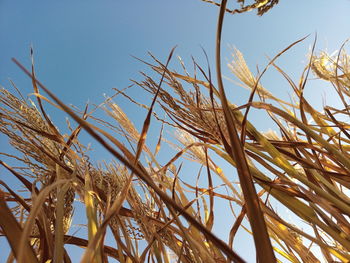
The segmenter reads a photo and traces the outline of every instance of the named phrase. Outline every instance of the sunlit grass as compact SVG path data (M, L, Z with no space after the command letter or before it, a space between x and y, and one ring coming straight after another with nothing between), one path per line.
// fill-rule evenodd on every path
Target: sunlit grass
M148 74L143 73L143 80L133 81L136 86L153 96L148 106L139 104L124 91L118 91L92 112L87 105L82 112L68 107L53 94L35 77L33 64L31 71L26 70L18 61L13 60L32 80L36 102L28 101L3 87L0 97L0 131L9 138L11 145L18 151L17 155L2 154L22 163L22 167L13 167L0 160L0 164L22 184L27 193L15 191L4 181L0 181L0 228L11 248L8 263L14 258L19 262L77 262L66 250L65 244L84 247L82 262L106 262L112 258L121 262L243 262L253 251L238 255L235 251L239 242L237 232L241 227L253 236L258 262L350 262L350 204L348 175L350 171L350 126L345 120L349 117L350 75L349 57L342 46L337 54L311 53L303 74L296 82L275 63L277 59L304 38L293 43L274 57L262 72L255 74L249 69L242 53L235 49L229 68L243 87L250 89L251 94L246 104L238 106L228 100L219 73L217 80L194 61L197 74L183 73L176 72L169 67L173 50L164 64L151 55ZM321 113L303 96L311 74L334 87L342 103L341 107L325 106ZM262 86L260 80L268 68L275 68L287 81L297 100L289 102L279 99ZM79 141L80 132L84 129L115 157L115 161L108 163L102 160L97 166L91 161L87 147ZM78 124L69 126L70 134L62 134L45 112L44 101L69 115ZM131 106L147 108L140 132L133 122L113 100L114 96L123 96L129 99ZM226 212L227 243L216 236L213 229L221 214L214 213L223 199L232 205L227 210L239 207L234 213ZM277 128L266 133L261 132L250 119L250 109L264 111ZM88 237L70 231L74 208L79 201L86 209L86 220L81 219ZM216 71L221 72L220 36L226 1L222 2L218 26ZM262 15L278 1L256 1L241 12L257 8ZM286 207L296 221L291 221L274 209L277 204ZM165 163L159 161L163 147L175 148ZM192 162L200 163L199 171L183 171L183 163ZM177 145L168 139L163 130L176 130ZM159 134L149 133L155 120L163 125ZM96 110L105 110L106 120L95 116ZM149 145L149 135L157 137L156 145ZM234 169L227 171L221 168L224 162ZM184 180L183 173L194 179ZM237 168L238 179L233 177Z

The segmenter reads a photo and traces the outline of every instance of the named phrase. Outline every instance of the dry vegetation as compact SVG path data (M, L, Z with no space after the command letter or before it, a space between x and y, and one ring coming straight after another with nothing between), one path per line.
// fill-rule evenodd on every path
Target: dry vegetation
M85 247L82 262L107 262L109 257L125 262L244 262L245 255L235 253L235 235L246 217L249 221L259 262L350 262L350 200L349 195L350 181L348 177L350 170L350 126L344 121L349 119L350 73L349 57L342 47L337 55L331 56L326 53L310 54L310 60L297 84L274 61L301 39L277 55L259 75L254 75L249 69L241 53L235 49L229 68L245 87L251 89L251 96L245 105L237 106L227 100L221 78L220 57L221 28L226 7L226 0L220 7L216 69L218 73L217 86L208 71L195 64L200 73L193 77L184 69L183 75L168 68L173 51L165 64L153 57L151 62L146 62L152 72L134 83L154 97L149 106L139 105L147 108L148 112L141 131L137 130L131 121L111 98L107 99L102 108L118 125L111 126L103 120L94 117L94 111L79 112L68 107L57 98L36 79L33 65L31 73L14 60L31 79L36 97L36 104L3 88L0 97L0 132L8 136L12 146L21 154L14 156L1 153L22 163L22 167L14 168L0 160L0 164L26 188L26 193L16 191L0 180L0 230L12 248L7 262L66 262L77 261L65 250L65 244ZM180 150L166 164L158 162L157 154L166 140L160 135L154 151L146 145L146 137L152 120L160 121L165 128L177 129ZM310 74L328 82L336 91L343 104L340 108L325 106L322 112L317 111L303 96ZM273 96L258 82L269 66L273 67L287 80L296 99L292 102L285 102ZM229 242L225 243L213 234L215 204L219 200L225 200L241 207L227 222L230 229ZM89 160L87 147L79 142L79 134L83 128L117 158L115 162L94 166ZM181 167L174 164L185 157L201 164L208 183L206 186L190 185L181 180ZM52 104L72 117L78 127L69 127L71 134L62 134L47 116L42 102ZM265 111L278 128L280 132L261 133L249 120L249 112L252 108ZM79 202L83 203L86 210L87 239L70 233L74 207ZM296 222L289 222L274 210L272 199L286 207L310 228L306 231ZM279 1L257 1L251 5L242 7L241 12L256 8L261 15ZM237 169L239 185L232 173L225 175L218 163L213 161L213 154ZM159 118L154 109L157 102L168 117L166 121ZM129 98L131 103L138 103L122 91L116 93ZM117 244L114 248L107 245L105 240L112 240ZM224 184L226 193L216 190ZM47 98L40 93L39 89L47 93Z

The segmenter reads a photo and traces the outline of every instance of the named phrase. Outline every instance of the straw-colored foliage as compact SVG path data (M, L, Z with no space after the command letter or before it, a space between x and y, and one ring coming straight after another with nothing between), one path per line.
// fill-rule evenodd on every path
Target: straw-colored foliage
M239 4L239 8L235 8L231 9L229 8L225 8L225 11L231 14L241 13L248 12L253 10L257 10L257 14L261 16L267 12L276 5L278 4L279 0L259 0L249 1L241 0L237 0L235 1ZM221 1L207 0L203 0L201 1L216 5L217 6L221 6Z
M342 48L335 56L325 53L313 54L297 84L274 62L277 58L299 41L297 41L270 61L267 67L273 67L287 80L297 100L286 102L276 97L259 83L262 75L255 75L248 67L242 54L235 49L228 67L244 87L252 91L246 105L237 106L227 100L223 88L215 84L210 74L194 62L197 72L192 76L186 71L182 74L168 68L172 53L165 64L151 56L152 62L146 62L151 71L133 84L154 97L149 107L142 105L121 90L114 96L124 96L136 107L142 106L148 110L140 132L114 100L113 95L98 107L106 112L106 119L95 116L95 110L72 110L59 100L36 79L33 66L31 73L14 60L31 78L34 88L35 103L2 87L0 98L0 131L9 138L10 145L18 152L14 155L2 151L0 156L13 159L14 167L0 160L8 175L1 178L0 203L0 231L7 239L11 249L8 262L15 259L19 262L77 262L66 250L68 244L85 248L82 262L107 262L109 257L125 262L243 262L247 255L235 253L238 229L242 228L254 236L259 262L270 262L259 251L260 242L267 256L271 240L271 257L283 262L350 262L350 204L348 175L350 171L350 126L346 122L349 116L350 76L349 57ZM327 82L334 87L342 103L341 107L324 106L323 112L316 110L304 96L310 74ZM79 137L83 128L116 158L114 162L95 165L90 160L88 147L80 142ZM45 112L44 101L50 103L71 116L77 123L76 127L68 123L69 134L62 134ZM224 201L233 213L225 212L228 234L226 243L216 236L213 230L219 216L216 206ZM265 112L271 119L272 129L266 133L260 132L250 120L250 108ZM163 129L177 132L174 154L162 156L161 163L157 153L175 144L163 136ZM81 202L85 208L86 218L75 218L85 230L81 236L72 222L74 207ZM154 121L158 121L162 126L156 145L149 145L147 134ZM279 1L257 1L250 8L270 8ZM201 164L198 170L183 171L181 162L193 162ZM27 190L20 192L7 185L15 178ZM275 205L286 208L292 216L292 220L276 210ZM237 168L239 176L231 169L223 171L223 162ZM257 219L260 215L266 230L254 228L260 223ZM207 177L207 184L198 178L202 175ZM44 97L38 90L44 90L49 96ZM166 120L159 118L166 113ZM238 140L231 135L235 132ZM221 6L222 14L226 6Z

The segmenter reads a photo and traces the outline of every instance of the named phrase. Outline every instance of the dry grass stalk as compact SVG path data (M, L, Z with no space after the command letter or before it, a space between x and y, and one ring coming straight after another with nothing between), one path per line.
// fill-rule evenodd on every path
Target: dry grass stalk
M325 113L319 113L309 104L304 101L302 110L318 125L311 125L291 114L292 108L301 110L300 103L284 110L267 103L254 101L249 105L257 109L266 110L281 129L281 137L274 132L266 134L260 132L247 120L244 150L247 157L247 163L254 179L263 189L259 194L260 204L270 236L276 242L275 251L289 261L316 262L317 258L305 243L307 239L321 248L325 258L347 261L350 241L342 233L350 233L347 217L350 213L347 192L350 185L346 177L350 165L348 159L349 127L343 120L348 113L347 109L325 108ZM108 215L111 208L130 176L129 167L117 163L94 167L88 162L88 158L77 138L78 132L74 129L71 136L53 134L37 109L3 89L1 100L1 131L9 137L13 146L25 155L15 157L32 170L29 174L25 168L18 171L9 168L12 173L24 183L33 197L37 196L55 181L57 177L74 179L64 197L53 190L42 193L41 210L31 216L36 218L31 238L34 251L41 258L51 258L56 252L67 261L69 257L65 251L57 252L54 248L55 233L61 232L63 243L68 242L64 234L69 230L74 194L82 197L90 192L93 202L103 217ZM215 99L206 98L200 88L207 89L214 84L208 82L170 71L156 59L157 65L152 66L156 73L165 72L164 78L166 85L176 91L177 99L164 87L159 88L159 103L179 128L179 140L184 147L163 168L145 144L142 149L156 167L145 168L140 162L135 173L153 172L152 180L174 196L177 204L187 209L188 213L204 224L212 225L208 216L198 216L203 212L209 214L215 208L207 206L204 196L232 201L243 207L241 215L245 215L245 201L240 189L227 178L218 165L206 156L206 149L210 149L235 167L237 163L225 149L224 143L229 139L222 110ZM120 207L118 215L110 217L105 224L110 227L118 245L118 250L113 252L102 243L99 250L103 256L110 255L125 262L130 259L136 262L145 260L148 255L164 260L167 254L165 246L169 248L184 262L224 260L222 248L208 241L205 235L193 227L185 229L175 215L163 209L164 200L148 185L140 181L134 181L124 197L130 208ZM186 153L193 159L205 166L231 190L228 195L217 193L213 185L207 188L180 183L178 173L173 170L174 162ZM326 69L319 62L325 55L313 56L310 66L317 76L331 82L342 95L346 104L347 90L348 58L343 52L338 57L338 64ZM261 199L268 193L313 227L314 235L284 220ZM125 135L131 143L138 144L140 135L122 111L109 101L107 113L120 122L119 133ZM256 80L247 67L242 55L233 62L240 71L237 77L251 86ZM23 199L8 189L9 196L18 203L16 212L23 206L27 211L24 220L34 213L30 208L32 201ZM156 93L159 86L147 75L144 82L134 82L149 92ZM243 113L229 104L236 125L240 127L244 118ZM113 143L134 163L137 157L114 139ZM139 239L146 241L149 245L141 254L137 250ZM63 232L54 227L56 220L65 222ZM280 104L279 100L265 92L264 100L270 100ZM241 223L241 219L234 225L230 239L234 241L234 234ZM183 82L193 84L194 92L186 90ZM85 189L86 171L88 171L91 186ZM189 189L196 195L195 199L189 200L186 193ZM297 85L292 85L301 100L305 100L297 89ZM43 244L51 248L49 253L43 251ZM63 218L58 212L63 203ZM270 174L260 171L263 166ZM81 244L81 240L73 239L76 244ZM61 140L70 137L70 143ZM250 85L244 76L251 78ZM183 235L188 230L192 236ZM329 63L334 63L334 59L329 58ZM213 86L213 95L218 94ZM28 175L32 178L33 182L27 180ZM97 232L91 232L92 239ZM88 214L88 219L96 217ZM89 241L84 245L89 246Z
M252 102L251 106L257 109L266 110L280 128L281 136L260 133L248 120L246 127L245 151L250 159L248 163L254 178L265 190L286 206L314 229L314 236L284 221L267 207L263 207L270 234L278 243L285 242L284 251L277 252L292 261L296 259L294 253L305 262L317 262L317 257L313 255L314 250L310 250L300 242L307 239L321 247L324 256L327 260L335 257L345 262L349 259L347 234L349 227L347 219L349 215L349 199L347 195L350 186L346 177L349 166L348 151L350 138L347 123L342 120L349 114L346 101L348 96L347 82L349 71L348 56L342 51L337 55L332 57L322 53L318 56L313 55L309 66L317 76L332 83L339 95L344 105L343 109L326 106L324 113L317 112L303 97L299 87L279 68L274 64L291 85L294 91L302 102L287 107L284 102L283 110L265 102ZM160 91L160 104L163 109L185 134L180 137L180 141L189 149L181 153L181 155L189 150L192 158L207 166L197 141L189 138L189 133L203 143L201 147L211 148L224 159L236 166L236 162L224 151L224 139L228 134L225 128L222 110L215 100L211 103L210 98L205 98L199 90L200 86L205 90L214 84L208 82L208 77L204 76L206 81L178 73L167 71L166 77L168 86L175 91L178 97L164 89ZM232 66L233 71L244 84L253 88L256 80L247 67L242 55L236 52ZM149 92L154 92L153 80L146 75L145 82L135 82ZM231 103L236 125L240 125L244 116ZM262 100L269 100L280 105L281 101L263 89ZM317 125L312 125L304 118L298 119L296 109L308 115ZM267 176L256 167L257 163L266 168L273 176ZM156 61L151 67L158 73L163 66ZM193 91L185 91L183 82L193 85ZM293 237L296 230L302 239ZM276 229L276 218L280 225L280 230ZM220 137L219 127L225 136ZM258 90L263 88L258 83ZM220 126L216 125L215 116ZM218 95L214 88L213 94ZM280 231L285 228L287 232ZM215 170L211 164L211 169Z
M257 14L261 16L267 12L277 4L278 4L279 0L255 0L254 3L245 5L245 0L238 0L236 1L240 4L240 8L234 9L230 9L225 7L225 11L231 14L242 13L248 12L256 9L257 10ZM201 1L209 3L220 7L222 4L216 2L211 0L203 0Z
M235 49L230 69L243 84L253 91L247 104L238 107L228 101L219 74L218 89L199 65L195 65L203 74L203 80L189 74L183 64L184 74L174 72L152 55L153 63L147 63L161 81L144 73L144 81L134 81L137 85L153 95L154 99L150 107L140 133L119 106L107 97L104 111L117 122L117 126L95 117L91 113L74 111L59 100L36 79L33 65L31 73L17 63L31 78L39 110L33 102L28 103L21 95L16 96L6 89L0 91L0 132L8 137L12 146L22 155L0 154L21 161L24 167L13 168L0 160L0 164L23 184L28 194L18 194L1 180L0 208L4 216L0 218L1 232L7 237L12 250L9 259L13 256L21 263L25 254L29 262L45 262L49 260L72 262L65 248L67 244L86 247L82 262L106 262L110 256L121 262L169 262L169 248L180 262L245 262L234 252L236 232L241 227L252 233L257 244L265 242L264 250L257 248L259 262L275 261L274 256L293 262L320 262L320 256L310 243L319 248L325 260L346 262L350 261L350 223L349 172L350 128L345 119L349 117L350 75L349 57L342 47L336 56L323 53L310 55L310 62L297 85L274 61L282 52L269 62L286 78L299 101L289 104L275 97L259 83L261 75L255 76L249 69L241 53ZM172 121L172 126L178 128L179 149L166 164L159 163L156 155L160 150L161 134L154 154L147 145L146 137L156 101ZM339 108L325 106L323 112L316 111L304 96L308 75L311 71L318 77L333 85L343 105ZM239 206L238 216L232 216L228 244L215 236L212 229L216 222L215 209L221 199ZM115 162L94 166L89 160L87 148L78 140L81 129L85 129L117 158ZM67 113L79 124L69 135L61 134L45 112L43 99ZM189 157L207 169L199 172L207 174L208 186L198 182L191 184L182 179L181 168L176 162L183 157ZM75 202L82 202L86 208L88 240L69 234ZM248 111L250 107L267 112L280 131L260 132L249 120ZM274 210L270 195L311 228L305 231L300 225L288 221ZM239 170L240 184L235 183L231 174L227 176L213 159L212 153ZM255 1L253 5L242 6L241 12L256 8L261 15L279 1ZM118 246L114 249L106 244L107 227ZM246 216L251 220L252 228L242 225ZM226 1L222 2L219 35ZM39 93L39 88L47 92L52 101ZM220 73L220 50L218 45L217 65ZM253 99L255 90L260 96L260 101ZM91 120L95 120L110 132L97 126ZM130 147L123 145L121 138L129 142ZM226 194L219 190L223 185L227 190ZM266 258L265 251L270 251L270 260ZM256 193L253 183L260 186ZM142 155L151 162L143 162ZM269 246L271 240L275 255Z

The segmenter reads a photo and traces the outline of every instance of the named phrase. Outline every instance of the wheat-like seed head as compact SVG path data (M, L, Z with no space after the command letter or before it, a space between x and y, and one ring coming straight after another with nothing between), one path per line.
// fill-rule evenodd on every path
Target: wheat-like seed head
M42 183L42 188L51 183L54 175L57 161L60 160L60 154L63 147L60 143L48 138L43 134L50 134L50 130L49 126L40 113L32 101L30 106L26 101L19 99L7 90L2 88L0 96L0 132L8 136L10 144L16 149L23 154L23 158L17 158L30 168L31 176ZM67 232L70 226L73 208L72 204L74 200L75 192L71 187L65 194L64 207L64 231ZM55 211L48 209L47 216L51 224L52 231L54 225ZM63 160L62 164L67 165L67 168L71 168L69 161L69 154L66 158L67 164ZM63 176L69 178L69 171L62 169ZM51 197L55 203L56 193L52 191ZM38 233L34 228L33 233Z

